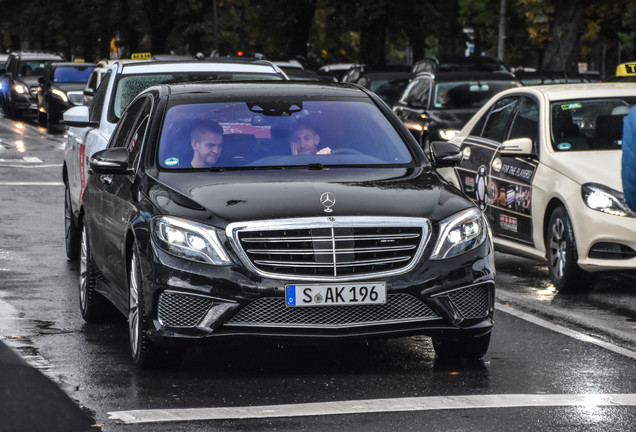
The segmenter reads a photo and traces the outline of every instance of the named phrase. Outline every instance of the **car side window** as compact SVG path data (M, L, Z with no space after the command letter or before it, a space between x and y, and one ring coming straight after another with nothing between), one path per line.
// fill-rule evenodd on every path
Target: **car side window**
M141 110L141 112L136 116L138 120L136 124L133 128L134 132L128 137L126 146L128 150L130 163L132 168L136 168L140 157L142 145L143 144L149 121L150 113L152 105L148 99Z
M127 147L129 143L129 138L131 138L135 129L139 115L142 111L147 102L147 98L141 98L132 105L130 107L127 111L125 111L116 128L109 144L109 147Z
M105 76L97 90L93 99L89 107L89 120L99 122L105 102L108 83L111 72L109 71Z
M487 117L481 135L484 138L499 142L503 141L508 123L515 110L516 107L519 102L519 97L506 97L496 102Z
M512 123L508 139L525 138L531 138L533 145L536 151L537 145L539 115L538 104L532 99L528 98L524 98L520 104Z

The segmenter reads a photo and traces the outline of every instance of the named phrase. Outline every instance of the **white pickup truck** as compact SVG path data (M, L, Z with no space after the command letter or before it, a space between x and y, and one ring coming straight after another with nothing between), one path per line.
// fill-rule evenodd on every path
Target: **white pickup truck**
M66 138L64 153L63 176L65 187L65 234L66 252L68 259L73 260L79 256L79 236L82 221L81 206L82 195L88 175L88 159L94 153L105 148L125 107L143 90L155 84L200 81L284 80L288 78L281 69L269 62L261 60L253 61L193 61L163 62L155 61L134 63L117 61L106 68L106 72L92 98L91 106L76 106L66 111L63 115L64 121L70 126Z

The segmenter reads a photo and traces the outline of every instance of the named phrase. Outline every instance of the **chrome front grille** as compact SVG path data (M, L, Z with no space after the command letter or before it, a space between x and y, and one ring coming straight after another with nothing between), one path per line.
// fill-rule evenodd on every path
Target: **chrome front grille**
M84 96L83 92L79 91L68 91L67 94L69 101L74 105L83 105L84 101Z
M251 326L297 328L322 327L348 327L418 321L434 319L438 317L426 304L416 297L406 294L387 295L387 303L382 305L330 306L306 307L286 307L284 298L260 298L247 305L225 324L225 326Z
M447 295L451 301L464 318L469 319L486 317L489 313L491 300L491 290L492 284L481 284L459 289L451 292Z
M245 225L232 224L228 228L228 234L233 240L245 262L261 275L296 280L349 280L376 275L390 275L408 271L415 265L430 235L430 224L428 220L404 218L343 217L339 218L317 218L249 223Z
M158 310L158 319L161 324L168 327L185 328L194 328L205 316L213 304L213 300L205 297L169 292L164 292L159 295Z

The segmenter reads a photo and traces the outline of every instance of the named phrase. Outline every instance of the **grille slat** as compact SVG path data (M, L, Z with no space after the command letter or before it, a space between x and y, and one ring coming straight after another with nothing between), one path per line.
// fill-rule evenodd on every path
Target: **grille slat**
M408 294L396 294L387 296L387 303L383 305L361 305L306 307L286 307L284 298L263 298L255 300L247 305L224 325L231 326L298 327L335 327L372 325L434 319L439 318L426 304L417 298Z
M234 230L230 228L230 233L241 253L257 272L269 277L289 278L316 278L324 280L365 277L380 274L393 274L410 269L429 237L430 224L426 219L382 218L370 218L342 217L333 222L332 226L326 226L323 219L310 218L306 219L258 222L249 223Z
M66 93L70 101L73 105L82 105L84 102L84 96L83 92L79 91L70 91Z

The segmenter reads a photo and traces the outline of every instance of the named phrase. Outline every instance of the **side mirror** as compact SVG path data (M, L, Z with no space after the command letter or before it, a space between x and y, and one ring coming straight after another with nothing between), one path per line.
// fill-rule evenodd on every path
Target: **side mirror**
M431 151L435 167L439 168L444 167L453 167L457 165L461 162L463 156L459 147L451 143L443 141L435 141L431 143Z
M124 147L117 147L113 148L110 148L96 152L89 158L90 173L95 174L129 174L130 170L128 169L129 159L128 150Z
M64 112L63 115L64 122L70 126L77 127L98 127L98 122L89 120L89 110L87 106L77 106L69 109Z
M529 156L533 154L533 143L531 139L523 137L525 138L518 138L504 141L501 146L500 151L501 155L508 156Z

